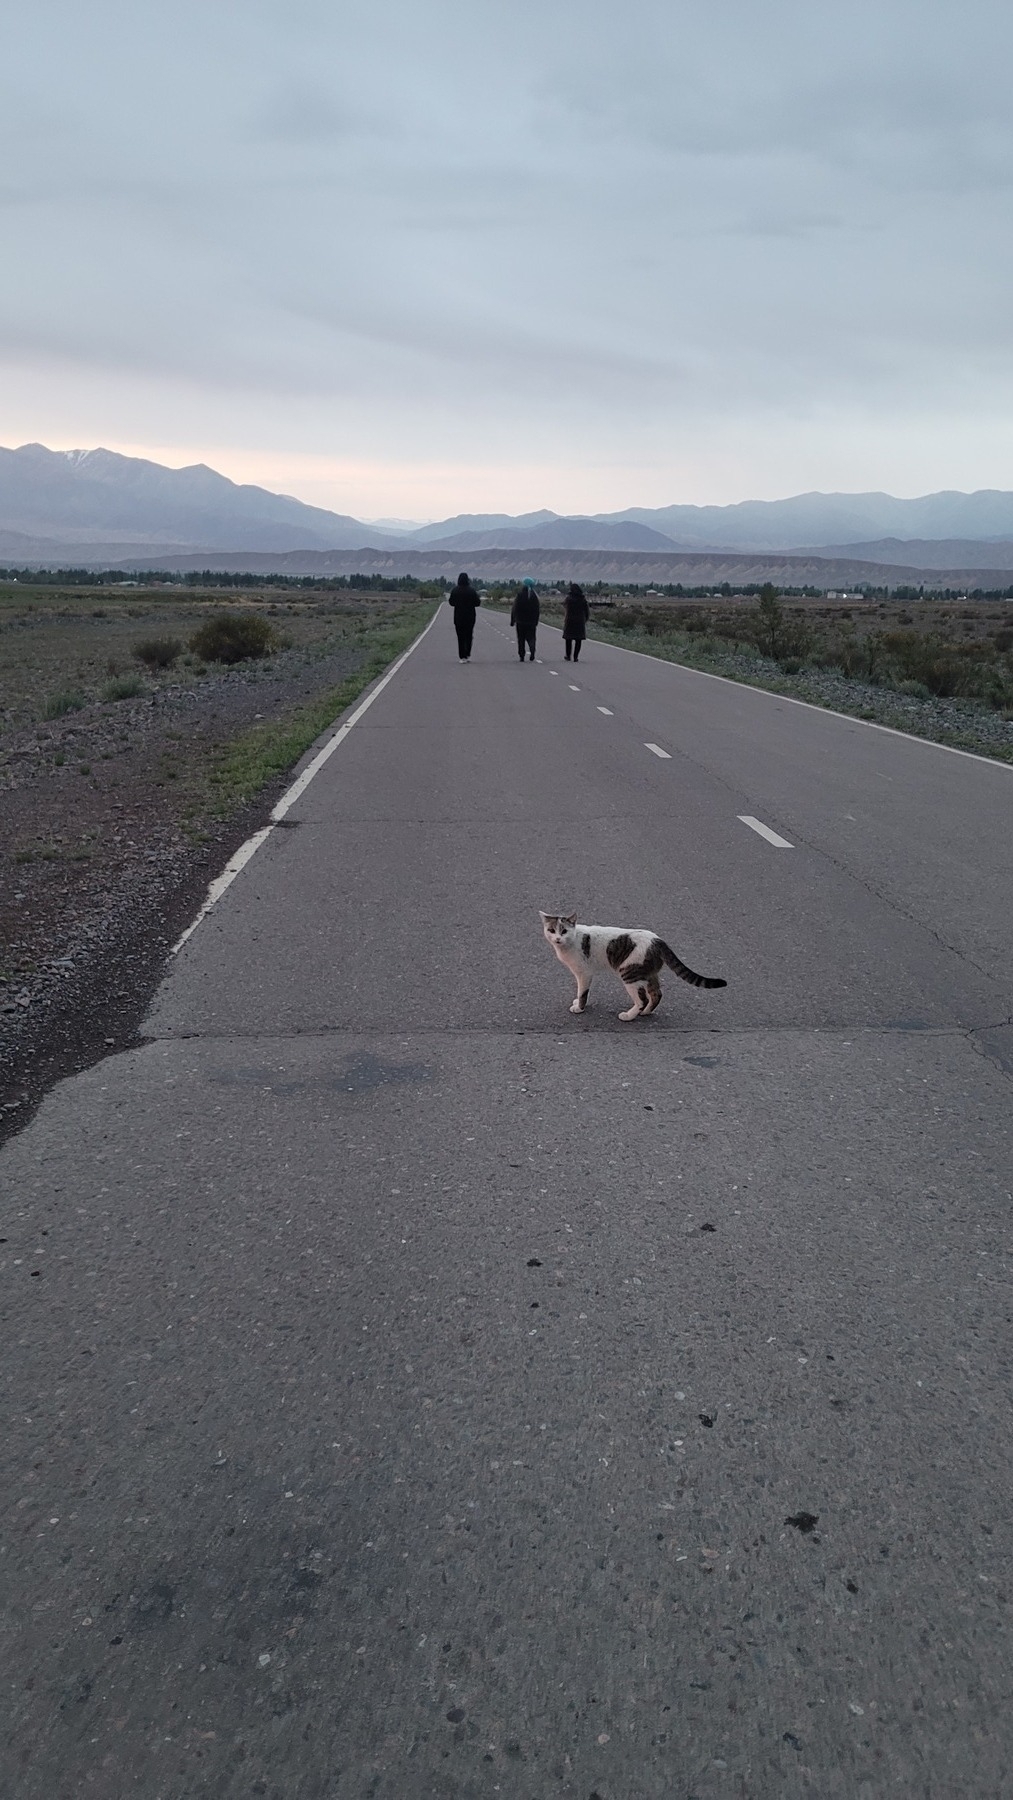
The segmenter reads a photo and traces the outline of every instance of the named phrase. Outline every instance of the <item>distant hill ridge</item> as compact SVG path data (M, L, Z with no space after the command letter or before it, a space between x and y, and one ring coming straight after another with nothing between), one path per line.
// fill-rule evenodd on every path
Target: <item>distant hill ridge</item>
M679 505L564 517L544 509L516 516L497 514L460 515L425 525L381 528L253 485L238 484L203 464L177 469L102 449L57 451L32 443L0 452L0 559L10 562L107 561L252 554L285 557L295 553L427 551L469 558L493 550L529 555L548 551L608 555L787 556L856 561L899 569L1013 570L1013 493L1004 490L948 491L906 500L883 494L803 494L777 501L745 501L726 506Z

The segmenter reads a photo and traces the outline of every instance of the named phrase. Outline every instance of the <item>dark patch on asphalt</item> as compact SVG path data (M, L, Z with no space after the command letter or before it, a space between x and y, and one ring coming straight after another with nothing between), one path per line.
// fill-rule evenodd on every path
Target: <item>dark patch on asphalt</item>
M802 1748L802 1744L795 1734L789 1731L785 1731L782 1735L782 1741L787 1743L801 1754Z
M166 1581L156 1581L139 1597L134 1606L132 1623L136 1629L151 1629L166 1622L174 1612L175 1588Z
M714 1056L688 1056L683 1059L686 1063L705 1068L712 1068L718 1066L722 1059Z
M400 1064L390 1063L366 1053L355 1058L340 1078L340 1085L348 1092L360 1093L374 1091L382 1087L393 1085L411 1085L432 1080L432 1070L424 1064Z
M447 1711L446 1716L448 1721L455 1724L463 1722L466 1716L463 1708L455 1706Z
M704 1223L699 1228L702 1233L715 1233L716 1227L710 1223Z
M210 1084L224 1087L248 1085L280 1097L301 1093L362 1094L393 1085L415 1085L433 1080L433 1071L429 1065L386 1062L368 1052L354 1058L344 1068L328 1074L318 1074L305 1078L287 1076L276 1070L259 1068L220 1069L208 1074Z
M529 1268L542 1266L541 1260L537 1258L533 1257L528 1260L527 1265Z
M87 1676L82 1674L72 1689L68 1690L61 1705L61 1711L69 1704L82 1705L86 1703L90 1697L93 1685L92 1680Z
M801 1533L807 1535L813 1533L819 1516L803 1510L796 1514L786 1517L785 1524L796 1529Z
M701 1412L698 1416L700 1422L704 1427L711 1428L715 1422L715 1416L709 1415Z

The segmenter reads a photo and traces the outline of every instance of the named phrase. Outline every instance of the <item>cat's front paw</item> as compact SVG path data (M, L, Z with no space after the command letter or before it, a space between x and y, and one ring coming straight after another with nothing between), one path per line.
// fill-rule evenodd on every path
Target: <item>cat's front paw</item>
M571 1004L569 1009L571 1013L578 1014L584 1010L584 1007L579 999L575 999Z

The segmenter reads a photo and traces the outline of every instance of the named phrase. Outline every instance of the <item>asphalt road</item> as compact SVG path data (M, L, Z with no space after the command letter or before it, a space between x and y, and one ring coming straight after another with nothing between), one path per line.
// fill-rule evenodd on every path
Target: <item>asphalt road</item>
M473 663L459 666L447 609L181 951L148 1019L146 1044L61 1085L3 1155L4 1473L1 1789L6 1799L215 1800L485 1800L668 1800L1002 1796L1011 1794L1009 1204L1013 1185L1013 772L592 642L575 670L543 627L540 664L519 666L505 619L480 614ZM660 1013L623 1026L620 984L597 980L585 1015L569 1015L572 982L540 937L539 908L659 930L692 967L730 983L710 994L667 978Z

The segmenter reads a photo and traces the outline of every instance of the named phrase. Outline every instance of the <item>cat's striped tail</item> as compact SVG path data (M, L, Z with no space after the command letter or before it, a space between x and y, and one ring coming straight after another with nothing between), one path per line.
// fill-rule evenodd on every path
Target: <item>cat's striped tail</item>
M685 981L691 985L702 988L712 989L725 987L727 983L724 979L705 977L696 973L683 963L665 942L658 938L657 947L666 965Z

